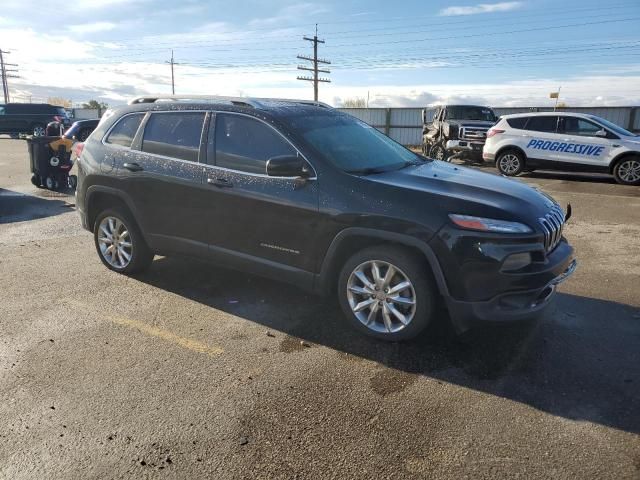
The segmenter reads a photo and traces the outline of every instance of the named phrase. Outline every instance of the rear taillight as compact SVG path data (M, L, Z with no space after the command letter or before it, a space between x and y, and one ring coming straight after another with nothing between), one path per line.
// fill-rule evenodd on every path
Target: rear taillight
M495 129L491 128L493 129L489 129L487 133L487 138L490 138L498 134L504 133L505 131L506 130L499 129Z
M84 143L80 142L79 142L75 144L74 149L74 153L76 157L76 158L80 158L80 156L83 151L84 147Z

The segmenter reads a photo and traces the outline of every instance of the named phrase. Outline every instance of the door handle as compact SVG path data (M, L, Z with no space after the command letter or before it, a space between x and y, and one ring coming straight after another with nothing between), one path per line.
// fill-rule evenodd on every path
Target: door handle
M143 169L144 168L137 163L133 162L128 162L123 164L123 167L128 170L133 172L142 171Z
M224 178L208 178L207 181L208 184L213 185L220 188L229 188L233 187L233 184L228 180Z

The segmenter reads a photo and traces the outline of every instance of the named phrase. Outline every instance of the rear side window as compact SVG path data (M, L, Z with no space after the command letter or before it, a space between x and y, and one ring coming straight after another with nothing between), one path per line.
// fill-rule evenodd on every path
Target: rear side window
M142 150L149 153L195 162L198 161L202 132L205 116L204 112L172 112L168 113L152 113L146 124L143 139Z
M558 116L536 116L534 117L529 117L529 121L527 122L526 129L534 131L554 133L556 132L557 122Z
M511 128L518 129L523 129L528 119L528 117L519 117L517 118L511 118L506 120L508 124Z
M109 144L119 145L125 147L130 148L137 131L145 114L141 113L137 114L128 115L120 119L116 125L113 128L106 139L105 142Z
M295 155L296 151L285 139L272 128L260 121L242 115L222 114L217 114L215 122L215 164L220 167L251 173L266 174L266 161L273 157L285 155Z

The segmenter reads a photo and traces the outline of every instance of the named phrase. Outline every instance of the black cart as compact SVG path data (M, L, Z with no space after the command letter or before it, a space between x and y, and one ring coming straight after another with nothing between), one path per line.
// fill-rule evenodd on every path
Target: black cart
M27 141L30 160L30 167L32 175L31 180L34 185L39 188L47 188L51 190L55 190L59 188L67 188L68 184L68 175L72 165L70 154L65 145L61 145L56 149L52 148L51 144L55 144L62 138L59 136L44 136L40 137L27 137Z

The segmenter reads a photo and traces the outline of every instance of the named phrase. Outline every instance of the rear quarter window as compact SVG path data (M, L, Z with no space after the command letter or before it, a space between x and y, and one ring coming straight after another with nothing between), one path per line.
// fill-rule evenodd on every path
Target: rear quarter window
M136 114L127 115L121 118L111 130L105 140L105 143L130 148L145 113L138 113Z
M517 118L513 118L509 119L506 120L508 124L511 128L518 129L523 129L528 119L528 117L521 117Z
M556 116L533 116L528 119L526 126L527 130L543 132L551 133L555 133L557 129L558 117Z

